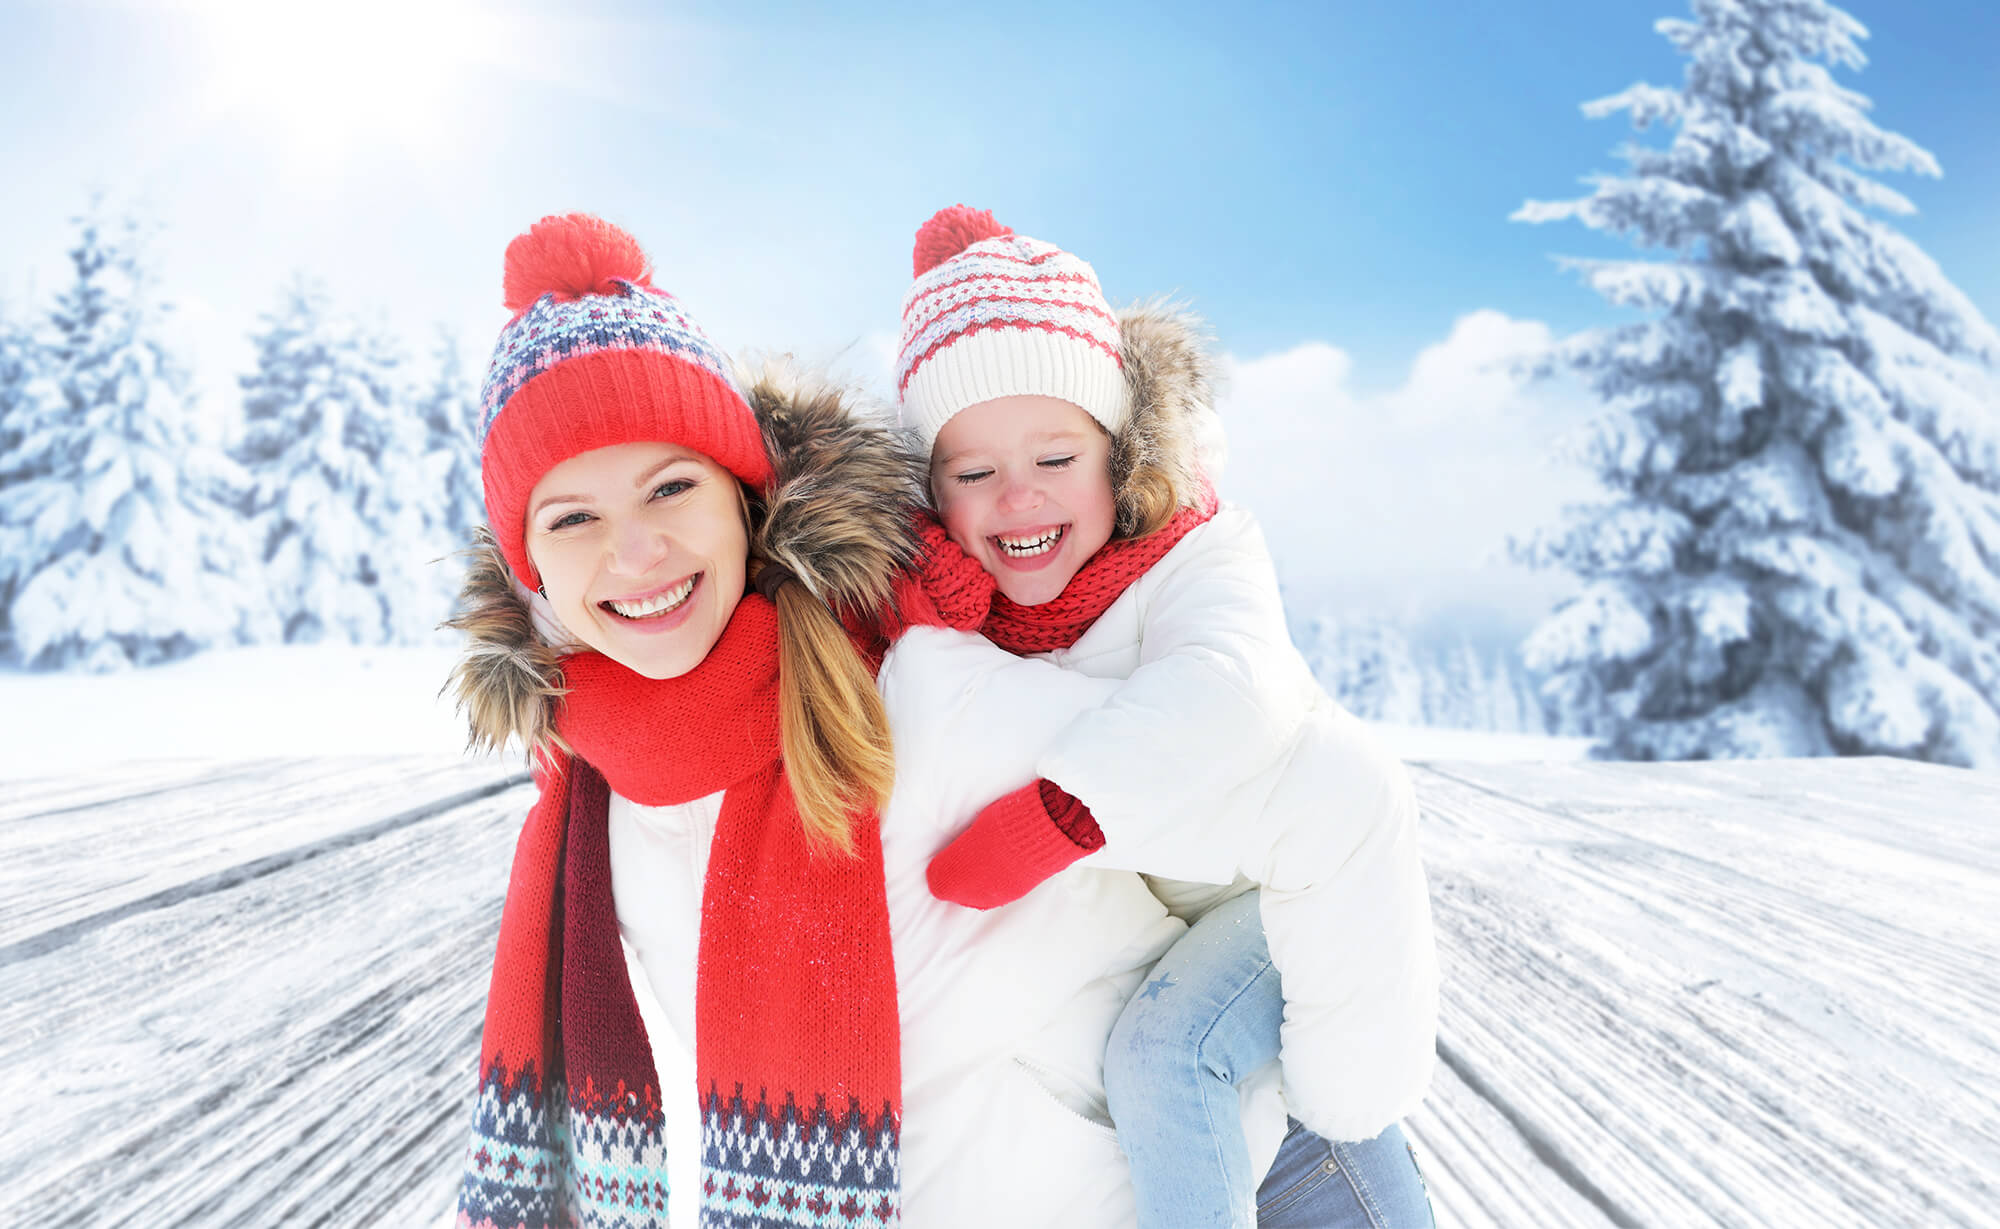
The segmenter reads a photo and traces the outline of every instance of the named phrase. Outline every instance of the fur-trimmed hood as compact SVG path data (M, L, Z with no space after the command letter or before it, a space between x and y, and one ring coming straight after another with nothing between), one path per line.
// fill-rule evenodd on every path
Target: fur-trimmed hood
M1134 472L1146 467L1167 474L1185 506L1196 499L1205 473L1211 479L1220 460L1221 434L1214 413L1216 374L1206 324L1190 310L1156 300L1119 311L1122 368L1129 400L1128 420L1112 440L1111 467L1119 533L1129 533L1136 517L1131 479Z
M754 492L750 576L761 560L783 565L835 611L849 616L872 615L888 603L893 577L917 557L907 509L919 494L910 481L917 469L900 434L866 412L852 392L776 358L739 373L739 384L760 425L774 474L768 491ZM447 625L467 633L467 645L448 682L469 719L471 748L499 750L514 739L535 753L564 748L555 732L556 709L563 691L561 658L576 650L543 598L517 581L489 532L482 527L465 553L470 561L456 613Z

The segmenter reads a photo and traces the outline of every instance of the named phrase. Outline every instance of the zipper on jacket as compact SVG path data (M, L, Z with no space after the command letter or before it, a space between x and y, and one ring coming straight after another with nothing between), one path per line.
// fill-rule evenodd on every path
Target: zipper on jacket
M1108 1125L1075 1109L1054 1092L1048 1082L1058 1079L1054 1073L1026 1059L1017 1056L1012 1060L1028 1077L1042 1095L1064 1113L1092 1130L1116 1140L1117 1134L1115 1126Z

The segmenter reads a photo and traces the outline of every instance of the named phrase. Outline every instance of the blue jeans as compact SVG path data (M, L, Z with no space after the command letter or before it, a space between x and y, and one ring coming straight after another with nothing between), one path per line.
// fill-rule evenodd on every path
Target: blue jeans
M1211 909L1160 959L1115 1026L1107 1048L1105 1076L1110 1110L1130 1164L1142 1229L1237 1229L1294 1227L1376 1229L1429 1229L1435 1224L1415 1158L1398 1125L1361 1143L1329 1143L1295 1122L1262 1184L1251 1172L1236 1085L1278 1055L1284 1003L1278 973L1271 961L1259 911L1259 893L1252 891Z

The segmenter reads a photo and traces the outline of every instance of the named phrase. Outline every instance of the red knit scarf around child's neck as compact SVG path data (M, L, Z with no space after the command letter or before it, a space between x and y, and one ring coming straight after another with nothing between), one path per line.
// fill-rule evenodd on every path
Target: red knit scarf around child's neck
M487 1021L489 1072L543 1052L542 1072L552 1067L547 1019L559 1018L571 1154L553 1156L590 1195L591 1170L645 1174L646 1155L627 1156L629 1140L658 1140L658 1101L631 1046L645 1043L617 938L605 829L609 791L642 805L668 807L723 793L702 896L695 993L697 1090L702 1115L701 1224L758 1227L820 1222L885 1226L899 1224L900 1038L878 818L872 811L854 815L854 857L809 849L780 752L777 611L761 596L748 595L703 663L679 678L651 681L594 652L567 657L558 730L577 756L546 788L517 853ZM523 1199L498 1180L461 1186L461 1216L476 1202L480 1215ZM605 1209L639 1224L664 1223L664 1202L613 1193ZM474 1163L500 1154L509 1141L476 1131ZM560 934L560 950L548 953L533 938L550 918ZM489 1076L486 1083L506 1095L510 1086Z
M1204 482L1194 505L1181 507L1162 529L1139 539L1111 539L1088 559L1054 600L1032 606L1020 605L1005 597L976 561L950 540L937 520L925 513L918 530L927 547L918 581L924 597L914 622L932 622L982 633L995 644L1021 656L1071 647L1136 580L1158 563L1188 533L1214 516L1220 504L1213 486Z

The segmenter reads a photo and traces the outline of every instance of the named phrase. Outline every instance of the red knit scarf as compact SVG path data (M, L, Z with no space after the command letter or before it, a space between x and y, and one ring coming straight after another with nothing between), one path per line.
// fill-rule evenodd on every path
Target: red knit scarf
M1018 656L1070 647L1134 583L1196 527L1212 518L1220 506L1214 487L1204 481L1195 504L1181 508L1162 529L1139 539L1112 539L1089 558L1054 599L1035 606L1022 606L1005 597L977 562L948 537L934 516L924 513L918 529L927 549L917 579L920 597L901 587L898 596L907 623L941 625L976 631Z
M594 652L567 657L559 731L577 755L546 788L521 844L503 922L485 1049L503 1067L548 1051L546 1012L530 1010L530 998L559 998L562 1072L568 1089L571 1154L553 1157L557 1168L645 1173L660 1119L642 1031L617 939L605 828L609 790L644 806L678 805L724 792L703 889L696 983L696 1075L702 1115L701 1224L763 1226L840 1213L844 1226L899 1224L900 1038L879 826L874 812L854 815L855 857L810 852L780 754L777 613L767 599L748 594L703 662L681 678L651 681ZM462 1225L525 1197L494 1181L461 1187ZM509 933L561 935L559 977L541 943L510 955ZM597 1142L574 1137L604 1120L590 1106L632 1106ZM594 1201L649 1225L653 1199ZM498 1155L506 1146L498 1129L475 1135L475 1149ZM468 1218L469 1191L483 1202ZM557 893L551 863L563 865Z

